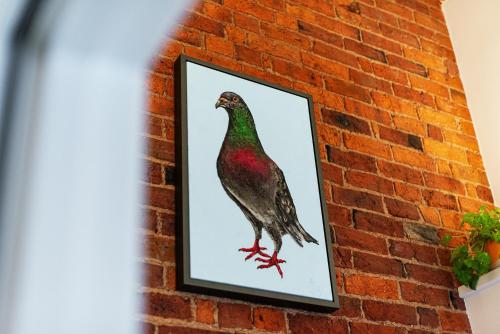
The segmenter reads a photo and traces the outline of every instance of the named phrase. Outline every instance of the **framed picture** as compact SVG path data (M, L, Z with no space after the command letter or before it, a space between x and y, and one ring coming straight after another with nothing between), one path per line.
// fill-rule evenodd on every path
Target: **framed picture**
M176 62L177 156L178 183L177 192L178 229L177 246L178 263L177 282L180 290L247 300L263 303L314 310L331 310L339 307L329 228L324 200L321 172L311 96L297 92L182 55Z

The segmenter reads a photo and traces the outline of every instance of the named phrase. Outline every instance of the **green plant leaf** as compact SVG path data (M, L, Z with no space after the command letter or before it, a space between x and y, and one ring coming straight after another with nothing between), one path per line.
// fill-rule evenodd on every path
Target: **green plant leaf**
M466 223L470 225L470 229L468 239L466 244L455 247L451 253L451 258L452 268L455 275L459 282L475 290L480 277L489 271L491 260L488 254L484 250L486 243L492 240L500 243L500 208L489 210L484 206L479 209L477 213L465 213L462 220L462 226ZM442 240L443 245L447 246L453 237L447 235Z
M500 242L500 231L495 231L493 234L493 240L496 242Z
M480 252L482 253L478 253L476 257L476 260L479 265L478 272L483 273L489 272L488 271L491 263L491 259L489 255L485 252Z

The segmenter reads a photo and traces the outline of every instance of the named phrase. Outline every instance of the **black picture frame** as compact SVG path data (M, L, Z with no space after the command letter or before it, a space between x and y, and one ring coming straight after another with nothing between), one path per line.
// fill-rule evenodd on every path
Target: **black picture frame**
M178 290L183 291L227 298L232 298L256 303L303 309L308 311L329 312L339 309L339 299L336 282L336 275L332 249L331 236L323 190L323 180L321 168L312 99L310 95L287 88L250 76L243 74L197 59L180 54L175 63L174 76L175 84L174 88L175 92L176 156L176 255L177 259L176 284ZM307 99L318 183L318 189L321 207L325 240L327 247L327 254L333 300L331 301L303 296L246 287L191 278L190 272L189 208L188 151L187 96L186 67L188 61L218 71L299 96Z

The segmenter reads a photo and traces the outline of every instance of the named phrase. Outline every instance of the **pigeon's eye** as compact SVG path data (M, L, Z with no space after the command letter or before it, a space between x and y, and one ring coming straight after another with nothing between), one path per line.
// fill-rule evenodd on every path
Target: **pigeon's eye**
M236 103L237 101L238 103L238 98L237 97L233 97L232 100L232 101Z

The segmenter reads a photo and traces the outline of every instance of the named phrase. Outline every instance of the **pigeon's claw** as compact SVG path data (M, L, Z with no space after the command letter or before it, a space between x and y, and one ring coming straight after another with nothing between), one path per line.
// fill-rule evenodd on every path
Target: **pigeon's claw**
M255 261L268 263L270 260L268 255L268 258L255 258ZM277 263L286 263L286 260L281 259L277 259Z
M257 269L265 269L275 266L281 278L283 278L283 274L282 270L280 266L280 263L286 263L286 261L277 257L277 253L276 250L270 258L256 258L255 261L257 261L267 263L258 266Z
M251 253L245 257L245 261L249 259L258 254L258 255L269 258L271 257L267 254L262 251L268 249L264 247L260 247L258 238L256 239L253 246L250 248L240 248L239 251L247 252Z

